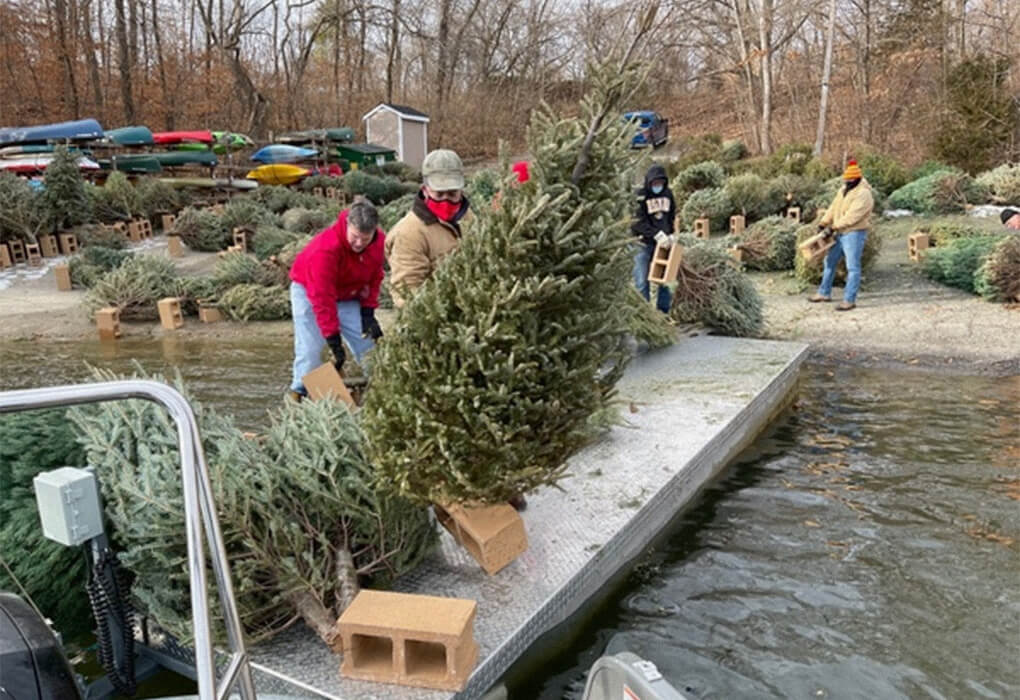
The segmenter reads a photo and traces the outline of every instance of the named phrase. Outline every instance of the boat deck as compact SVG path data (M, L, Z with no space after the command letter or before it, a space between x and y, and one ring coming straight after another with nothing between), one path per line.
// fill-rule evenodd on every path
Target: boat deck
M491 577L443 530L440 548L419 570L398 582L397 591L473 599L478 605L474 629L480 659L464 691L457 694L343 679L339 674L340 660L306 627L300 624L251 650L258 691L337 700L479 698L495 683L538 637L567 619L632 561L697 493L700 488L749 445L787 403L808 350L805 344L702 336L635 358L618 386L624 423L570 459L570 476L557 488L546 488L528 496L528 508L523 514L531 545L520 558Z

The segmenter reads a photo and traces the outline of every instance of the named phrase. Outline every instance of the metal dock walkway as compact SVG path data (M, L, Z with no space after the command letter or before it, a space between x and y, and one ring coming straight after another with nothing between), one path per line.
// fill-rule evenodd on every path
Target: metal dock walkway
M348 680L339 676L339 660L308 628L300 624L251 650L257 690L342 700L477 698L487 691L537 638L569 617L643 550L700 488L749 445L787 403L808 350L805 344L700 336L635 358L618 386L623 424L575 456L561 489L547 488L528 496L529 507L523 514L531 546L519 559L491 578L443 531L439 549L418 571L398 582L397 591L476 599L475 637L479 645L479 662L464 692L456 694Z

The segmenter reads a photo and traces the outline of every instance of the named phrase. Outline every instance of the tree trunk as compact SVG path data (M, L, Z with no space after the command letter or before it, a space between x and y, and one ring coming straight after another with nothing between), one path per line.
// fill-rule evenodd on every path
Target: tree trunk
M743 17L740 11L740 0L732 0L730 7L733 15L741 64L743 68L746 88L745 96L747 101L748 119L755 144L760 144L759 130L756 124L757 120L757 105L754 92L754 81L751 66L751 62L743 29Z
M82 9L82 25L81 30L85 39L86 59L89 70L89 80L93 92L94 110L96 114L103 116L104 106L102 83L97 55L97 48L92 31L91 0L86 0Z
M386 102L393 103L395 61L399 40L399 19L401 0L393 0L392 5L389 38L389 43L387 49L386 90Z
M829 92L829 86L831 74L836 10L836 0L830 0L829 14L827 24L827 31L820 100L819 115L816 138L813 153L815 157L820 157L823 151L825 134Z
M772 21L772 0L760 0L759 25L759 48L761 55L762 105L760 136L760 148L763 155L772 153L771 138L772 108L772 48L771 43Z
M167 130L172 132L175 128L175 110L172 104L166 73L165 58L163 53L161 31L158 16L157 0L151 0L151 20L154 45L156 49L157 65L165 119L164 123Z
M124 7L124 0L115 0L116 22L115 21L118 49L118 58L120 73L120 83L124 117L125 122L130 125L135 123L135 111L133 101L131 56Z
M54 12L58 43L59 59L64 71L69 101L69 107L74 119L80 118L80 105L73 63L71 56L71 48L69 44L67 20L68 12L66 0L54 0Z

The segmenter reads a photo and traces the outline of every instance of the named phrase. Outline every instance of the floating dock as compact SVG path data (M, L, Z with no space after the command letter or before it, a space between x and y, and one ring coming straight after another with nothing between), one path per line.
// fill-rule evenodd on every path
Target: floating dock
M397 582L398 591L477 600L474 634L479 646L479 661L464 691L457 694L343 679L339 673L340 660L302 623L250 650L257 690L336 700L426 700L479 698L495 684L536 639L571 616L639 555L671 520L714 477L761 433L790 400L808 349L806 344L701 336L635 358L618 386L622 424L569 460L569 475L558 488L546 488L528 496L528 508L523 514L529 537L529 550L500 572L491 577L443 530L439 550L417 571Z

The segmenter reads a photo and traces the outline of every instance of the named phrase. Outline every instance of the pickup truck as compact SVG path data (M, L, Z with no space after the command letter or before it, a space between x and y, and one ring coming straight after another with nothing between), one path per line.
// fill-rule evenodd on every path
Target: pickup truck
M639 128L632 141L631 148L639 148L647 146L657 147L667 142L668 138L668 121L656 112L652 111L634 111L625 113L623 117L625 121L636 121Z

